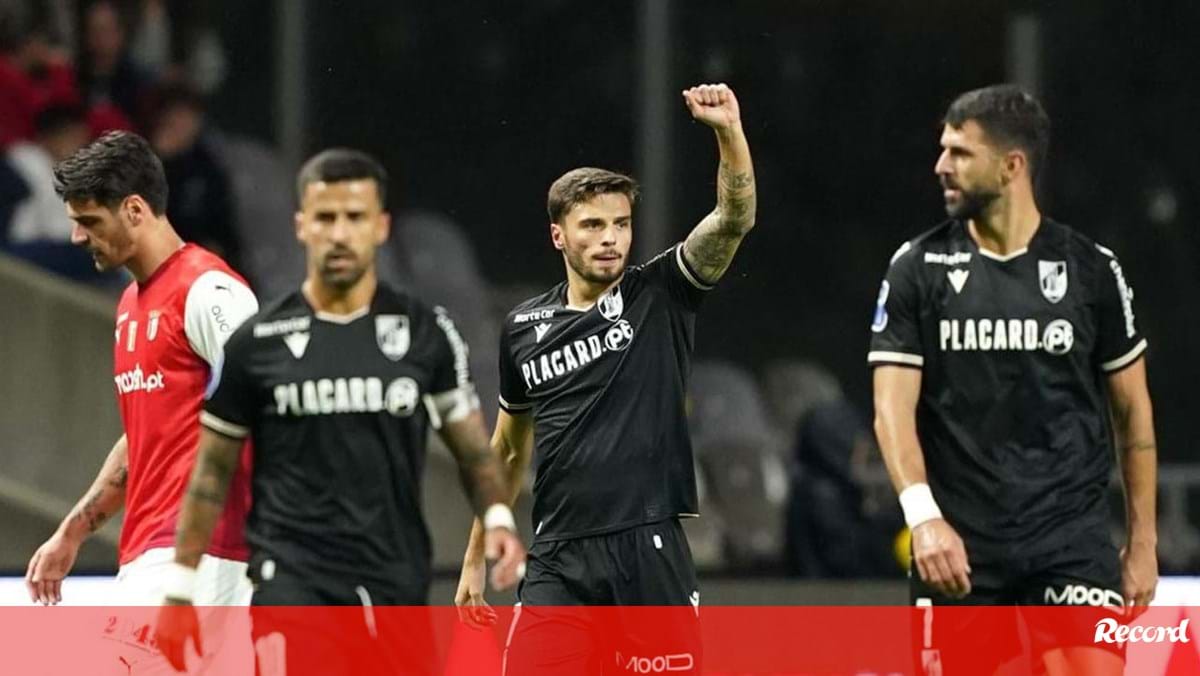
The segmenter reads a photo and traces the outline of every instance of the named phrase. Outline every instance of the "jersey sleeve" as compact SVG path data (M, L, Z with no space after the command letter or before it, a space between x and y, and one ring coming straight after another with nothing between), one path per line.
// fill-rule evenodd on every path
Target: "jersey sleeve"
M479 408L479 400L471 377L469 363L469 347L446 310L439 306L434 308L433 315L437 328L436 335L439 343L431 390L425 401L435 428L440 428L445 422L456 422L465 418Z
M649 283L659 285L665 288L672 299L689 311L696 312L707 292L714 288L714 285L704 283L688 263L683 255L683 243L680 242L656 256L642 266L643 276Z
M226 436L239 439L249 436L257 410L255 388L248 371L249 351L253 344L248 334L243 331L231 340L219 354L212 370L214 375L200 417L200 422L204 426Z
M1147 348L1148 344L1137 328L1133 305L1134 291L1125 278L1121 265L1111 250L1097 245L1099 268L1096 275L1098 320L1097 325L1096 356L1102 370L1111 374L1135 362Z
M223 271L211 270L198 276L188 291L184 311L184 330L192 350L209 364L211 371L206 392L211 392L224 345L235 330L248 318L258 312L258 303L254 294L245 284Z
M924 356L920 338L919 309L920 290L916 255L912 251L912 243L906 242L894 254L877 298L871 328L871 336L868 361L872 366L889 364L920 368L924 366Z
M511 346L511 338L509 329L506 325L501 332L499 352L499 404L502 409L511 414L520 414L529 412L533 406L528 397L526 386L516 365Z

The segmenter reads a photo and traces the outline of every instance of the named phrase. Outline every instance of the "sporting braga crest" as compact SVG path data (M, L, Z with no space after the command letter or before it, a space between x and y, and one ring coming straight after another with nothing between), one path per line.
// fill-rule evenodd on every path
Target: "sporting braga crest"
M392 315L376 315L375 322L377 343L382 353L391 360L398 361L403 358L409 349L411 341L409 318L404 315Z
M1057 303L1064 297L1068 287L1067 265L1065 261L1051 261L1039 260L1039 277L1041 290L1045 298L1052 303Z

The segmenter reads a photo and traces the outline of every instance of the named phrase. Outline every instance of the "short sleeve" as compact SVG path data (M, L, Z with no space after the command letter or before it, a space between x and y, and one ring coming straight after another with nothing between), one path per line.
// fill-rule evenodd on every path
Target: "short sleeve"
M511 414L520 414L528 412L533 406L529 399L526 385L517 368L511 346L510 333L507 321L505 326L502 330L500 339L499 358L499 403L502 409Z
M1098 321L1097 326L1096 355L1101 369L1106 372L1115 372L1135 362L1147 349L1148 344L1137 328L1133 304L1134 292L1127 280L1119 262L1111 250L1097 245L1099 266L1096 276Z
M211 391L217 365L220 361L224 344L241 324L258 311L258 303L254 294L244 283L225 272L218 270L211 270L198 276L188 290L184 310L184 331L191 349L212 367L212 374L206 391Z
M435 363L429 398L426 402L436 427L440 427L445 422L456 422L465 418L479 408L479 400L471 377L469 363L469 348L449 314L442 306L433 309L438 347L435 353Z
M893 256L877 297L871 327L871 336L868 361L872 366L888 364L921 368L924 364L924 356L920 338L919 309L920 293L918 271L915 264L917 256L911 252L912 244L906 241Z
M688 263L683 255L683 243L680 242L656 256L642 266L642 275L647 282L664 287L675 302L691 312L696 312L707 292L715 287L704 282Z
M239 439L249 436L258 410L255 384L251 380L247 366L249 359L249 349L253 344L245 331L233 337L226 345L213 369L214 377L200 416L200 422L204 426L226 436Z

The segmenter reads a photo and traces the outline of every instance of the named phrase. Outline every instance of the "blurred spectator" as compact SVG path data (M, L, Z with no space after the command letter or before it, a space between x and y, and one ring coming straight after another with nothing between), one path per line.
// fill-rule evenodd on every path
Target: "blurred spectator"
M112 0L92 0L86 7L83 16L82 48L78 65L80 84L85 103L93 113L92 130L97 133L109 128L129 128L142 120L151 81L150 77L134 64L128 53L127 24L116 2Z
M813 578L874 578L896 576L901 573L892 551L893 538L903 525L896 509L884 509L872 501L863 485L868 466L874 456L872 435L861 413L844 399L819 404L811 408L802 420L797 431L791 493L788 506L785 542L785 564L789 574Z
M34 140L18 142L10 147L6 154L7 161L25 183L29 195L15 206L7 231L7 238L11 244L24 244L38 241L69 244L72 224L67 216L62 199L55 193L53 171L54 164L68 157L90 140L83 108L78 105L55 105L45 109L37 116Z
M223 47L211 20L211 3L206 0L143 0L130 48L133 60L143 69L157 79L189 83L205 95L213 93L224 79L226 68L226 59Z
M44 29L32 23L27 14L19 10L20 5L0 5L0 147L5 147L17 140L28 140L33 134L34 118L40 110L50 105L77 102L79 96L73 71L65 52L53 45Z
M178 233L184 240L198 244L218 254L237 270L241 271L240 242L236 232L230 180L206 137L204 103L196 92L180 85L162 90L157 97L157 111L150 135L151 142L163 162L169 188L168 217Z

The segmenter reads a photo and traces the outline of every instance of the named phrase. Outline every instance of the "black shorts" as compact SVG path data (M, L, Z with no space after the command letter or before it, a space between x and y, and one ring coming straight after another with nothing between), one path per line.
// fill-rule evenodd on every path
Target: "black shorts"
M656 669L673 673L700 673L699 590L690 551L682 526L674 519L607 534L534 544L529 550L526 575L518 590L519 605L504 652L505 675L546 674L654 673Z
M955 599L940 595L923 582L915 568L910 571L910 598L914 605L924 607L913 623L912 642L916 673L989 673L1004 664L1027 665L1035 674L1047 649L1083 646L1098 647L1124 657L1123 648L1116 644L1094 643L1090 638L1097 622L1106 618L1121 618L1123 611L1119 554L1106 533L1095 531L1079 535L1057 550L1031 557L993 557L974 555L968 543L972 590L966 598ZM1079 612L1049 614L1031 610L1023 612L1021 606L1079 606ZM954 608L939 614L937 607Z
M385 588L376 582L357 580L350 576L324 574L255 560L249 569L255 588L251 601L252 636L256 655L256 673L260 676L280 676L317 673L335 676L399 674L431 674L437 672L431 617L426 609L400 606L419 606L425 604L426 590Z

